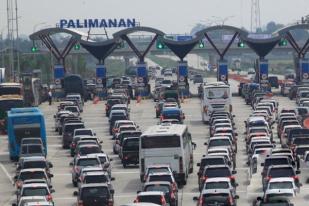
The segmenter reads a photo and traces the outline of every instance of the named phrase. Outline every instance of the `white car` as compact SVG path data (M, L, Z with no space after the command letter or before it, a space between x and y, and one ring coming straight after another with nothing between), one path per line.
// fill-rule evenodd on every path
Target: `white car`
M218 177L220 178L208 178L204 184L203 190L216 189L229 189L234 197L236 196L236 188L232 186L230 178L222 177ZM238 186L238 184L235 185Z
M290 190L289 193L289 194L294 192L295 194L300 192L300 188L295 185L295 182L293 178L285 177L281 177L283 178L274 178L270 179L267 186L266 191L268 190L272 190L276 189L281 190L283 189L287 191Z
M264 196L264 200L266 200L273 197L283 197L294 198L295 196L295 194L294 190L288 189L269 189L265 191Z

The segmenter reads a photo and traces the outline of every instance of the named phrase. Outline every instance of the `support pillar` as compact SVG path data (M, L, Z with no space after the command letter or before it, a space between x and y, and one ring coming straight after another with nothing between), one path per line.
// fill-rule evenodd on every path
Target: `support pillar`
M63 65L59 64L58 65L54 65L54 83L55 85L53 93L53 97L57 99L60 99L65 97L65 94L63 86L63 81L65 74L65 70Z
M217 74L217 81L229 82L228 81L228 64L227 60L223 59L221 59L218 61Z
M96 89L95 87L96 95L101 99L103 99L107 97L107 89L106 85L107 81L106 74L106 68L104 64L97 64L96 67Z
M138 62L136 66L137 68L137 85L135 89L135 94L136 98L138 96L146 97L150 95L150 84L147 83L149 82L148 75L147 64L144 62Z
M190 93L189 91L188 74L188 66L187 61L179 61L178 64L178 68L177 77L178 87L179 95L182 97L189 97Z

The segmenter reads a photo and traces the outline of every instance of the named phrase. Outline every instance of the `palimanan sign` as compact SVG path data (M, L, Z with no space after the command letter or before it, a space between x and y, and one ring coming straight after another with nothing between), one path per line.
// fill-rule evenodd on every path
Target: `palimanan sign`
M120 27L127 28L134 27L136 26L136 22L135 18L131 18L123 19L125 18L121 18L119 19L60 19L58 26L61 28L109 28L122 28Z

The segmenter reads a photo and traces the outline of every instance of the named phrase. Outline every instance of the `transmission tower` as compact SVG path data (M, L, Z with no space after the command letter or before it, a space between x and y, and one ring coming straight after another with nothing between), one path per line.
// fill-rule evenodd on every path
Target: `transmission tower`
M8 46L10 54L9 60L9 64L10 68L9 69L10 73L9 75L15 79L16 74L19 74L20 70L19 48L18 18L18 11L17 0L7 0L7 20L8 34L9 46ZM17 62L15 65L15 53L16 55Z
M257 30L257 29L261 28L260 11L260 5L259 0L251 0L251 32L256 32Z

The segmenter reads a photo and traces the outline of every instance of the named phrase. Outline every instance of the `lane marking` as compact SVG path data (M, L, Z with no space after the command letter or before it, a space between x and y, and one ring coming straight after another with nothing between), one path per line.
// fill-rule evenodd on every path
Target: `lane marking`
M13 186L14 182L15 181L13 181L11 176L7 170L1 162L0 165L0 166L3 171Z

